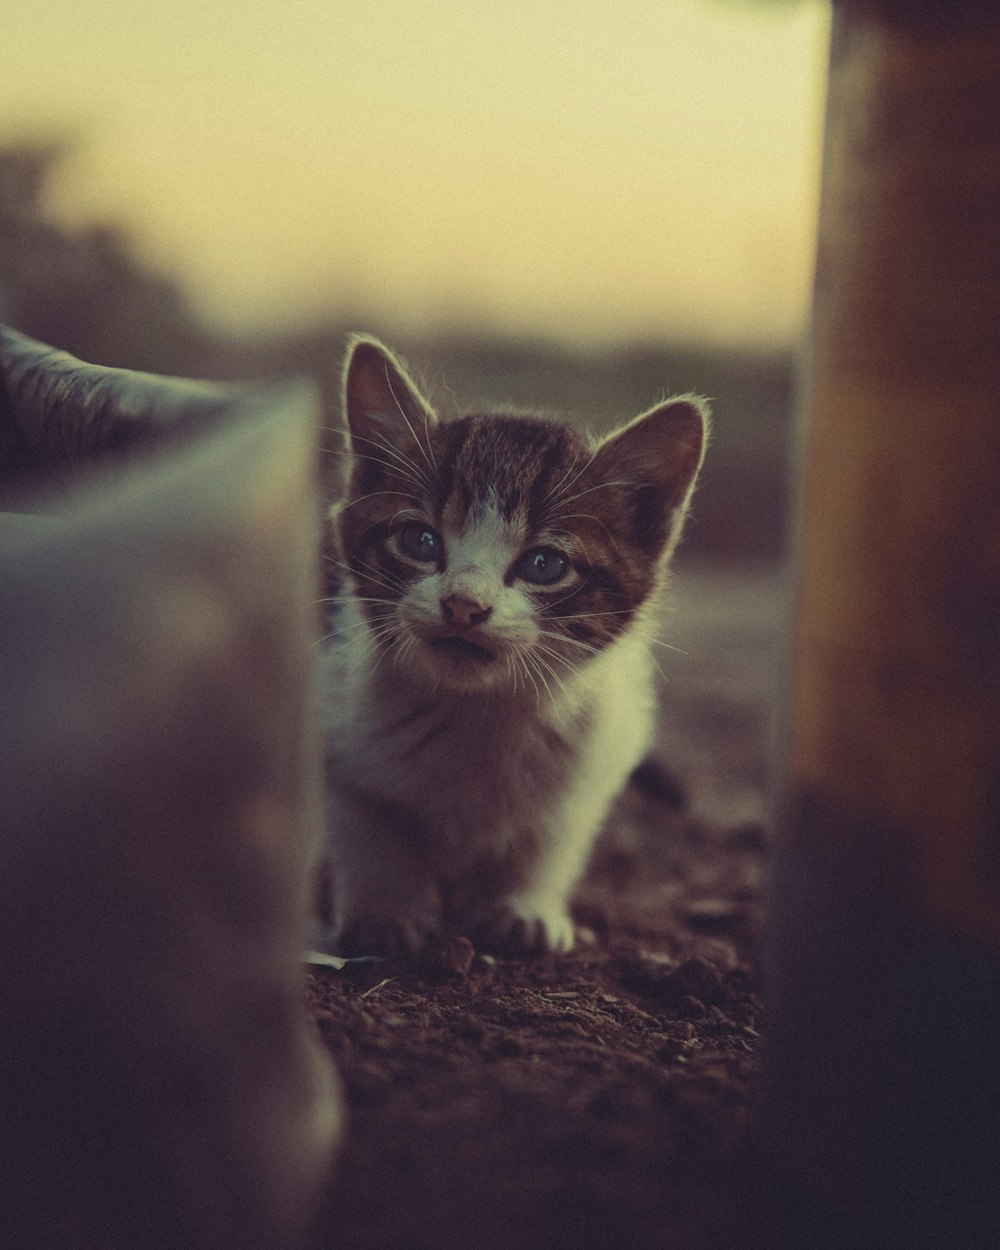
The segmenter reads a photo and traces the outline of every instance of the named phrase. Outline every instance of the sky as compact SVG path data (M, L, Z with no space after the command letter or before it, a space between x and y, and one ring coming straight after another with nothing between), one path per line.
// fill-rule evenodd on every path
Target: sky
M813 251L829 14L823 0L465 0L212 0L33 0L0 13L0 141L56 134L76 143L52 196L51 210L73 226L107 219L126 227L140 256L180 280L205 318L230 331L309 322L342 308L418 332L446 324L596 342L667 338L770 345L794 340L807 307Z

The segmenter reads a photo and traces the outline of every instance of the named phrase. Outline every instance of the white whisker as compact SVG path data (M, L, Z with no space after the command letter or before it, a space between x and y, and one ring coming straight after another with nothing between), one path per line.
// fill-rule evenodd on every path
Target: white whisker
M402 594L406 592L407 587L404 583L392 578L392 575L360 559L356 559L356 563L366 570L373 581L387 590ZM357 576L355 569L350 565L329 555L324 555L324 559L347 572L353 576Z
M541 706L541 693L537 683L530 671L525 658L523 654L519 654L516 658L520 663L524 675L526 679L525 684L527 686L527 680L530 680L535 693L536 705Z
M685 656L690 655L690 652L676 646L655 638L649 638L645 641L651 645L659 646Z
M405 468L385 460L380 457L352 450L341 453L353 460L367 460L380 466L388 472L397 474L419 490L428 491L429 487L424 477L416 472L416 466L404 459L402 463ZM358 441L371 443L373 441L359 437ZM376 448L381 444L372 443Z
M508 678L512 684L512 694L516 695L518 682L517 681L517 670L511 652L508 650L505 654L505 658Z
M573 519L585 519L593 521L604 529L608 536L614 549L620 553L621 549L617 539L605 522L592 514L568 514L560 513L559 518L560 521L567 521Z
M552 508L546 510L546 516L561 503L563 497L559 492L570 490L593 463L595 453L591 452L584 460L579 469L574 473L577 466L577 461L573 461L558 483L547 492L542 504L547 504L552 500Z
M395 605L396 600L373 596L363 596L348 592L341 594L333 595L322 598L314 602L315 605L326 604L342 604L350 602L369 603Z
M530 662L531 666L543 684L550 700L554 700L554 695L545 674L555 676L551 666L541 658L537 651L537 646L530 651L525 653L525 659Z
M590 643L561 634L550 631L540 631L540 637L571 646L574 646L586 651L592 655L598 655L602 649Z
M422 466L418 464L402 450L393 444L386 438L362 440L368 442L373 446L391 455L411 473L415 479L421 483L429 493L432 489L432 484L428 478Z
M635 609L631 608L626 609L612 610L605 610L593 612L566 614L560 614L557 619L561 621L581 620L607 616L635 615Z
M569 692L557 670L546 660L540 657L548 656L569 668L576 676L579 672L578 666L567 660L557 652L543 644L536 642L534 650L536 654L535 658L540 662L559 684L564 694L568 697Z
M337 506L337 510L338 514L342 513L358 504L379 496L392 496L399 497L401 492L397 490L385 490L381 491L374 491L369 493L352 499Z
M647 653L664 683L668 683L668 679L656 657L651 651L647 652Z
M393 386L389 371L389 362L384 361L384 370L387 384L396 406L406 425L414 441L417 445L429 467L437 477L437 466L428 454L427 450L417 435Z
M543 611L548 611L562 603L567 601L584 589L585 583L580 583L572 588L565 594L554 600L540 600L538 601Z
M602 482L586 488L573 495L560 497L556 504L560 509L591 493L600 489L615 487L627 487L631 484L625 480L612 480L614 481Z
M390 624L373 630L371 636L375 639L380 655L371 671L373 676L388 654L393 654L395 664L395 655L401 640L405 641L406 631L401 622L395 621Z
M393 614L388 613L383 617L367 618L349 623L325 634L314 641L317 645L344 634L351 632L357 632L393 620Z

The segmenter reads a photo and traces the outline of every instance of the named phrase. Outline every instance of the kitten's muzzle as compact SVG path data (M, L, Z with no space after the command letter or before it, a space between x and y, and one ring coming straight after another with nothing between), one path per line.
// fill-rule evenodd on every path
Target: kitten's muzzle
M478 627L484 624L492 613L492 607L460 595L450 595L440 600L442 620L449 629L431 640L431 645L434 649L446 654L456 661L490 662L496 658L495 652L481 641Z
M446 624L452 625L462 630L469 629L484 624L492 613L492 606L483 604L459 595L452 595L440 600L442 618Z

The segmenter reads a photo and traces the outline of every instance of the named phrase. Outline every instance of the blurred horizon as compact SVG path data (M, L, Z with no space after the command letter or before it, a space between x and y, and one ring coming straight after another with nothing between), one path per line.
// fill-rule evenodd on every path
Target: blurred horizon
M615 14L596 0L509 0L501 9L471 0L249 0L237 11L214 0L183 0L157 8L132 0L38 0L0 18L5 64L0 83L0 320L94 363L212 379L306 373L320 383L326 426L338 425L340 364L348 331L372 331L404 355L444 411L496 405L552 413L599 433L672 393L697 392L713 400L713 440L681 552L682 560L775 560L785 540L794 355L810 299L829 13L825 0L636 0Z
M657 341L775 350L796 341L809 298L828 18L825 0L751 4L722 0L635 3L614 14L596 0L510 1L499 9L471 0L289 0L249 0L236 12L214 0L184 0L156 9L132 0L40 0L4 17L5 71L0 83L0 149L53 144L61 150L41 193L45 215L71 235L113 227L139 264L175 286L210 332L259 339L344 322L420 339L456 332L585 347Z

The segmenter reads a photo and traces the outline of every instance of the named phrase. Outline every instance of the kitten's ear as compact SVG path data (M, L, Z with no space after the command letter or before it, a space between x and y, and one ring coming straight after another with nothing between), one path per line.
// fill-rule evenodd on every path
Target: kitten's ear
M352 442L359 442L362 454L374 443L385 445L387 433L391 442L409 438L420 441L437 421L435 413L397 359L376 339L358 335L351 341L344 370L343 411Z
M604 440L595 451L593 466L606 480L618 482L630 488L640 506L636 510L645 532L638 536L668 554L677 539L704 454L709 420L708 402L696 396L682 396L667 401L642 414Z

